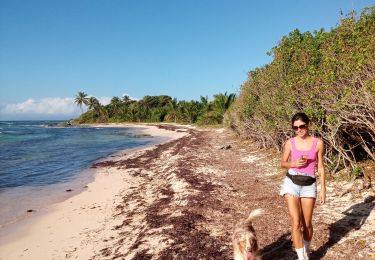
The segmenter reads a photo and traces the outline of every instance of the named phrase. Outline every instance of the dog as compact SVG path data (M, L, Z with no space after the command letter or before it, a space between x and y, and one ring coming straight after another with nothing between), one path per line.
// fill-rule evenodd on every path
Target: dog
M252 220L257 217L263 214L263 209L256 209L251 212L249 216L245 221L240 223L235 227L234 232L232 237L232 241L234 254L234 260L253 260L256 255L258 248L258 244L256 234L254 229L252 225Z

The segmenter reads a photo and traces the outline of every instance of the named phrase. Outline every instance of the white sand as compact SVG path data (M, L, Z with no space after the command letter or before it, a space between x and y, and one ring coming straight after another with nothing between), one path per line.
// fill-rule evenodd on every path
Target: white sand
M122 170L104 167L96 170L95 180L89 184L87 189L83 192L62 202L49 206L47 212L33 221L16 237L0 245L0 259L4 260L15 259L64 259L72 257L78 259L89 259L105 246L105 238L117 235L116 231L110 229L114 226L121 223L121 220L114 219L115 206L121 203L120 193L135 184L136 180ZM155 126L151 126L143 124L136 125L122 124L107 124L105 125L93 125L97 127L141 127L145 128L144 133L154 136L161 136L176 139L186 135L186 133L159 129ZM128 154L116 159L123 159L132 155ZM135 153L143 152L139 150Z

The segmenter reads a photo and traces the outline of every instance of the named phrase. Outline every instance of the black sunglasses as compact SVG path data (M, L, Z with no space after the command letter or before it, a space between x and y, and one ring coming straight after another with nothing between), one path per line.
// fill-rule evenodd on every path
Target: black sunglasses
M293 126L292 129L296 131L299 129L304 130L302 129L306 129L306 124L303 124L299 126Z

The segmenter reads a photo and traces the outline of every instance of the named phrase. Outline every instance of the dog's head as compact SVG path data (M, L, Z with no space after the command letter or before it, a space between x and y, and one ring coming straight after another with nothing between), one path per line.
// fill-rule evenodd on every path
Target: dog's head
M263 214L263 209L254 209L250 214L248 218L243 222L238 225L235 229L232 239L234 252L234 256L236 260L252 260L254 257L258 249L258 244L256 234L252 224L252 220L257 217Z
M240 231L235 233L233 237L233 244L235 251L235 252L238 256L240 254L244 260L252 260L255 254L258 249L258 246L257 239L254 233L250 231L246 230L242 230ZM240 259L242 258L237 258Z

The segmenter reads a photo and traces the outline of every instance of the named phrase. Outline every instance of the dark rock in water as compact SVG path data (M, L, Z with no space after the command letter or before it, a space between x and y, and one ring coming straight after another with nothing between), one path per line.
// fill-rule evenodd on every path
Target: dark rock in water
M62 123L50 123L46 125L49 127L60 127L61 125L60 124Z
M66 192L71 192L73 190L71 189L67 189Z
M85 187L84 185L84 188L88 188L87 184Z
M149 134L136 134L132 136L135 138L150 137L152 136Z
M75 123L73 119L59 123L55 124L53 124L53 126L62 127L73 127L77 125L77 123Z
M36 210L30 209L26 211L29 212L27 213L33 212Z

